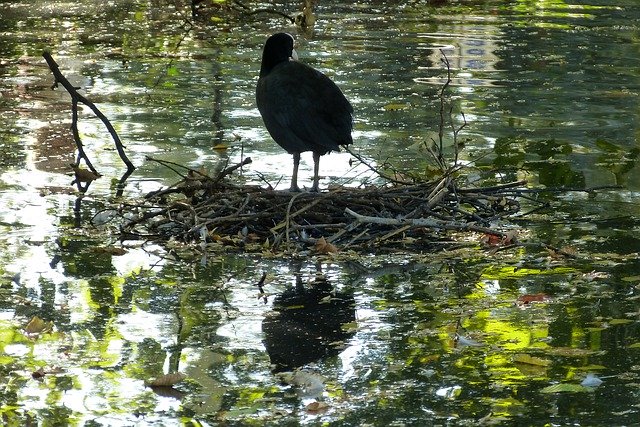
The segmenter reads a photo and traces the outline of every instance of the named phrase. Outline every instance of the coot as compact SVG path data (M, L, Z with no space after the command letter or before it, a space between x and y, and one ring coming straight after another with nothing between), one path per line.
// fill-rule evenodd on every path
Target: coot
M297 61L293 37L287 33L278 33L269 37L265 43L256 94L257 105L267 129L275 142L293 156L294 164L290 191L300 191L296 181L301 152L313 151L314 171L312 191L318 191L319 157L331 151L339 151L339 146L352 144L353 108L335 83L325 75L309 66Z

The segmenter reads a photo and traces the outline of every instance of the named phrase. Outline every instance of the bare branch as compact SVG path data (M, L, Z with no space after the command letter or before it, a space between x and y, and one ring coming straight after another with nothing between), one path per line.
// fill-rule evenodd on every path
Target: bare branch
M58 65L53 58L50 53L45 51L43 56L54 76L55 80L53 87L60 83L67 91L72 99L72 129L78 150L79 158L84 159L88 167L95 173L97 172L91 163L83 148L83 145L80 139L77 127L78 115L77 111L78 101L90 108L93 112L104 124L114 141L116 149L122 161L127 167L127 172L131 173L135 168L126 155L123 145L114 127L105 115L90 101L85 97L78 93L78 89L72 85L60 71Z

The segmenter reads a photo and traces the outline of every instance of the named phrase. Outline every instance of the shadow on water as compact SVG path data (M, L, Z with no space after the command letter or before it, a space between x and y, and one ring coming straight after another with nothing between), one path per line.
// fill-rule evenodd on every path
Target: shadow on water
M353 336L353 332L347 332L342 325L355 322L355 301L352 292L336 291L334 287L319 269L314 280L304 285L302 280L299 262L295 269L296 281L294 285L277 296L273 303L273 311L267 314L262 324L262 330L264 334L264 343L275 372L292 370L322 358L338 355L343 349L344 341Z

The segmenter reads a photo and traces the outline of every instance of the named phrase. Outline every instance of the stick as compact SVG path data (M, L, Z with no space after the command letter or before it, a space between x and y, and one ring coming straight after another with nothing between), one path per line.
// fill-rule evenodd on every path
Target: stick
M98 173L91 164L82 147L77 130L77 103L80 102L90 108L94 113L103 123L109 132L113 139L118 153L121 159L127 167L127 172L131 173L135 168L124 152L124 148L122 143L114 128L106 116L90 101L82 95L78 93L77 88L72 85L60 71L58 65L49 52L46 51L42 54L54 76L55 80L54 84L52 88L60 84L65 88L72 98L72 108L74 120L71 127L74 131L74 139L77 135L76 144L78 147L79 155L86 161L87 165L93 172Z
M238 169L248 164L252 163L252 159L249 157L245 158L241 162L237 164L226 168L217 175L212 184L213 185L217 184L220 181L226 176L230 174L237 169Z
M505 234L486 227L478 226L471 224L466 224L453 221L444 221L424 218L408 219L384 218L361 215L346 207L344 212L356 218L360 222L365 223L386 225L399 226L409 225L413 227L425 227L439 229L445 229L463 231L476 231L498 236L503 237L506 235Z

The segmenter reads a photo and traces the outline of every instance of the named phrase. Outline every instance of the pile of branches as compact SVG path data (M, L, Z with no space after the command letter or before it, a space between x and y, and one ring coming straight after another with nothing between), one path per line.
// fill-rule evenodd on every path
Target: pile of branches
M242 163L225 169L215 177L178 165L158 160L182 175L182 179L173 186L147 194L143 202L126 207L130 211L137 211L137 216L122 225L121 230L123 240L178 241L248 251L297 251L314 249L322 254L350 249L362 251L386 249L423 250L446 236L445 230L478 232L496 239L505 239L508 233L491 227L501 219L519 212L523 181L498 186L472 189L458 188L452 174L448 174L433 182L405 184L391 183L360 188L341 187L318 193L278 191L254 185L238 185L227 179L227 175L251 161L246 159Z
M200 244L203 249L236 248L245 251L302 251L311 248L323 254L351 249L379 251L384 249L414 251L429 249L432 244L447 238L446 230L482 233L490 242L510 242L509 232L495 228L501 218L520 212L520 199L524 198L524 181L483 188L458 188L455 177L460 171L458 160L458 134L466 125L466 119L458 128L454 124L451 107L447 110L446 90L451 82L451 67L442 51L447 77L439 93L439 115L438 138L424 145L442 174L440 178L431 182L400 182L382 173L360 156L347 150L382 179L382 184L357 188L341 187L318 193L292 193L254 186L237 184L226 178L235 171L250 162L249 158L236 165L224 169L214 177L175 163L153 159L176 172L182 178L174 186L147 194L141 203L127 202L119 208L121 240L140 240L162 242L175 241ZM78 130L78 104L85 104L103 121L127 170L120 182L118 195L122 194L125 181L135 168L124 152L124 147L113 126L97 107L68 82L49 53L44 51L43 55L55 77L55 85L61 84L72 98L72 130L78 150L77 159L72 165L79 191L84 193L92 181L100 176L84 150ZM449 125L453 139L454 157L450 163L444 159L444 132ZM88 169L81 168L82 160Z

